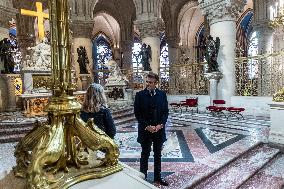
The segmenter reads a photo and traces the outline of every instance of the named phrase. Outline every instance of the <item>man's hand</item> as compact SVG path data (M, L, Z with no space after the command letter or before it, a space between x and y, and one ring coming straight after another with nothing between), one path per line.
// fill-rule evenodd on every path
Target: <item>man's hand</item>
M163 125L161 124L157 124L159 125L155 126L155 132L156 132L163 128Z
M147 130L152 133L156 132L156 128L157 127L153 126L150 125L146 127L146 131Z

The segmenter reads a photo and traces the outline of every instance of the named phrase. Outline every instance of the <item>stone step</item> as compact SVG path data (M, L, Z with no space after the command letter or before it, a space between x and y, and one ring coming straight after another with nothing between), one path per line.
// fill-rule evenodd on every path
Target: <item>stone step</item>
M132 111L133 113L133 107L132 106L118 110L111 110L113 116L117 115L118 114L124 114L122 113Z
M29 122L27 123L13 123L5 124L7 123L0 124L0 130L3 130L13 128L17 128L30 127L35 125L37 123L33 122Z
M114 119L114 122L116 126L119 126L123 124L131 123L137 119L133 116L135 115L130 116L132 117L125 117L121 119Z
M257 172L261 169L270 161L280 152L278 149L272 148L265 144L262 144L247 152L239 157L229 164L220 169L212 176L208 177L204 180L198 185L193 188L196 189L203 189L207 188L214 189L231 189L239 187Z
M123 118L128 117L132 117L134 115L133 111L126 111L128 112L124 112L120 114L112 115L114 120L122 119Z
M31 130L33 129L34 125L30 125L30 126L21 127L11 128L13 127L9 128L5 128L5 129L0 128L0 136L9 135L18 134L27 133Z
M25 133L21 133L23 134L15 134L3 136L0 136L0 143L4 143L17 142L27 134Z
M264 167L259 171L252 177L250 178L239 187L239 189L246 189L250 188L265 189L271 188L276 189L282 189L284 186L284 154L280 152L277 156Z

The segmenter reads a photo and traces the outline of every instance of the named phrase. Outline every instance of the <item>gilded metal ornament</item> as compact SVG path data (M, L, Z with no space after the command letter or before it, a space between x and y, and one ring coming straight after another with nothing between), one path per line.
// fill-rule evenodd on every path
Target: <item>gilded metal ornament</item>
M116 172L122 170L122 166L118 163L119 151L118 147L111 138L95 126L93 120L89 120L87 124L81 120L79 115L81 106L73 94L74 89L74 85L71 80L70 45L69 41L68 4L68 0L50 0L50 11L51 35L52 57L52 88L53 94L48 104L45 109L48 113L49 121L48 125L40 125L36 127L21 140L16 147L15 153L17 164L14 168L14 172L15 176L26 178L26 188L33 189L58 188L66 188L84 180L95 178L100 178ZM106 154L101 158L96 158L96 150L101 150Z

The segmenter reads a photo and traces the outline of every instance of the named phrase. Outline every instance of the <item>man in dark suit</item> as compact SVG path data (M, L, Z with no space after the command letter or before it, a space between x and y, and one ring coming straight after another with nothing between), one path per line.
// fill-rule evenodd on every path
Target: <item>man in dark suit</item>
M143 90L138 92L135 97L134 108L135 117L138 121L138 136L137 140L141 145L142 149L140 163L140 171L145 174L145 178L147 178L148 160L150 155L152 143L153 144L154 158L154 182L168 187L168 182L164 180L161 176L161 158L162 146L166 139L165 126L168 116L168 103L166 93L156 88L159 79L158 75L153 73L149 73L146 78L146 85L147 87Z

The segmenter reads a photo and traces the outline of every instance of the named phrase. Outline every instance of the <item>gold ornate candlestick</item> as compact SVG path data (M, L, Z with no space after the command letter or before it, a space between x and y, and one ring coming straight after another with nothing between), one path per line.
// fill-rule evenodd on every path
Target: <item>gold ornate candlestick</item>
M74 184L87 179L103 177L118 171L122 170L122 166L118 163L119 152L118 147L112 139L94 125L92 119L86 124L82 121L79 116L81 106L73 95L74 86L71 81L70 48L69 37L68 8L68 0L50 0L50 13L51 35L52 57L52 72L53 94L46 108L50 121L48 125L37 126L20 141L16 148L15 155L17 159L17 164L14 168L14 174L27 179L26 187L30 189L59 188L66 188ZM96 150L104 149L105 157L101 159L96 159Z

